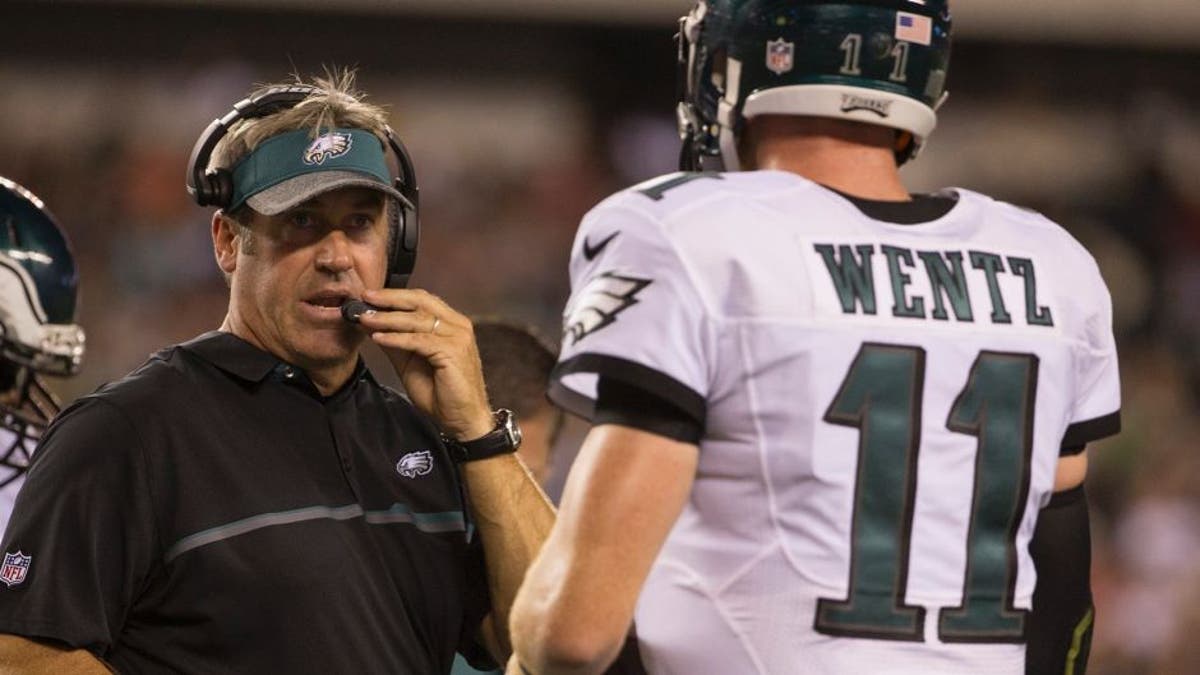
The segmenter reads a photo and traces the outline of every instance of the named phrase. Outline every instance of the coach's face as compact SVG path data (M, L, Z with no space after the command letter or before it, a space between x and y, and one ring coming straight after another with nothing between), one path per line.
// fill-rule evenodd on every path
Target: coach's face
M214 244L219 265L230 276L231 298L225 329L307 372L318 385L340 386L341 381L353 368L365 334L342 319L339 307L348 298L359 298L364 290L381 288L385 279L388 232L385 195L366 188L344 188L325 193L278 215L268 217L254 212L248 235L220 217L214 219Z

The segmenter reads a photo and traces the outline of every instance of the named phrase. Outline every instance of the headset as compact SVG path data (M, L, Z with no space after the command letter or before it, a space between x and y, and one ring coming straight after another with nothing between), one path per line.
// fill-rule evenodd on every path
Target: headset
M265 117L293 107L312 95L324 91L306 84L271 88L236 103L231 111L213 121L199 137L191 153L186 178L187 191L199 206L229 207L233 194L232 170L226 168L208 169L213 150L234 124L243 120ZM404 145L389 126L384 126L384 134L398 165L399 173L393 177L394 186L403 197L393 213L388 261L387 288L405 288L415 267L419 236L419 192L413 163Z

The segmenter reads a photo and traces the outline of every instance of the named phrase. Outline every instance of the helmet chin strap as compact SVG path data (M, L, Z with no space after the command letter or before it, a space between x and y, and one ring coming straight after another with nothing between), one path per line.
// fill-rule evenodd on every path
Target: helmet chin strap
M681 143L681 150L679 160L679 171L694 172L703 170L698 127L701 123L693 105L682 99L677 106L676 114Z
M678 46L677 61L677 93L678 103L676 111L678 128L682 145L679 160L679 170L686 172L695 172L703 170L703 152L700 146L703 123L691 100L698 84L692 66L695 62L697 45L708 8L706 2L701 1L696 3L692 10L679 20L679 32L676 37Z
M725 95L718 104L718 112L717 117L720 128L719 143L722 158L726 171L738 171L742 170L736 135L740 115L739 96L742 72L742 61L728 57L726 66L725 81Z
M721 130L719 139L723 164L726 171L739 171L743 170L738 150L738 140L732 128L723 124Z

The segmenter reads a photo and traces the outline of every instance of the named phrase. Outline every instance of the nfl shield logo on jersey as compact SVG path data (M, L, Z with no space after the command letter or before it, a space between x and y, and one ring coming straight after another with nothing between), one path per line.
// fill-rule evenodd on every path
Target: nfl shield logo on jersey
M432 471L433 465L433 459L431 453L427 451L412 452L403 456L396 464L396 469L399 475L409 478L414 478L428 474Z
M767 43L767 55L766 64L768 69L778 75L782 75L793 70L794 66L794 62L795 44L781 38Z
M0 565L0 581L11 587L22 583L26 578L31 562L31 556L24 555L19 551L16 553L6 553L2 565Z

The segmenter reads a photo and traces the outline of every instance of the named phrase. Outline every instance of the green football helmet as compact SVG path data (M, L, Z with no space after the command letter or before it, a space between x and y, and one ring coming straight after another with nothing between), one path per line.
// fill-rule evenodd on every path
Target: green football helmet
M75 322L76 306L79 278L70 244L65 234L37 197L13 181L0 177L0 249L0 360L41 373L59 376L73 375L80 369L84 351L84 332Z
M722 157L726 170L741 170L737 141L747 120L759 115L804 115L849 120L897 129L896 155L898 164L914 157L936 125L936 110L946 97L945 84L951 47L951 20L948 0L701 0L679 24L680 101L677 112L683 146L681 170L700 170L704 157Z
M0 401L0 427L10 433L0 437L0 488L9 485L27 471L37 442L61 406L40 375L69 376L79 371L84 351L85 333L75 322L78 287L78 273L69 241L57 222L37 197L13 181L0 176L0 392L5 394Z

